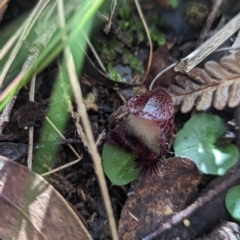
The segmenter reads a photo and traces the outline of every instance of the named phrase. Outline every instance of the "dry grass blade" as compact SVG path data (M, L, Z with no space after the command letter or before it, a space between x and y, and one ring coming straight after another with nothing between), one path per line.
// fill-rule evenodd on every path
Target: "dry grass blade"
M4 66L1 72L0 79L0 86L1 86L15 58L26 37L29 33L34 24L37 20L38 18L49 2L49 0L41 0L36 6L32 12L27 19L21 32L16 45L14 46L13 51L12 51L8 60L4 65ZM26 69L29 65L30 64L25 64L22 69ZM5 45L9 46L8 44Z
M181 105L181 112L185 113L189 111L196 105L196 110L201 111L205 110L212 106L218 110L220 110L227 106L233 108L237 106L240 102L240 51L239 51L222 58L219 62L210 61L205 64L204 68L195 68L190 71L184 75L176 77L176 84L170 86L168 89L173 99L174 105Z
M147 67L146 72L144 77L144 81L145 81L150 70L151 63L152 63L153 47L152 40L149 32L148 27L142 12L141 7L138 0L135 0L135 4L139 15L142 21L144 28L146 32L149 44L149 58Z
M28 148L28 155L27 164L29 169L32 169L32 164L33 152L34 130L34 126L30 126L28 134L29 135ZM29 96L29 101L34 101L35 89L36 79L36 75L34 75L31 81Z
M117 229L111 205L110 197L108 191L106 182L101 163L101 160L97 150L89 120L84 103L83 102L83 98L81 88L78 79L74 62L73 56L69 46L65 46L64 53L66 60L66 65L67 71L75 100L77 105L78 112L81 116L84 129L87 137L88 143L88 148L95 166L95 171L98 181L104 202L109 222L109 226L113 240L118 240ZM62 29L65 25L65 21L63 4L64 3L60 0L58 2L58 10L60 26ZM65 37L67 36L62 36Z

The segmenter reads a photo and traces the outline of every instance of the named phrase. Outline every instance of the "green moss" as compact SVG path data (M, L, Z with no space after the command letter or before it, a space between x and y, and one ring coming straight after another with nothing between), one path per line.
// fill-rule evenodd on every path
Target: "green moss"
M105 47L103 48L102 48L101 52L101 56L102 60L113 61L116 57L116 53L115 51L110 49L106 47Z
M124 53L123 56L123 63L125 64L129 64L131 68L137 72L142 73L144 73L144 69L142 64L143 63L139 61L131 52L126 49L124 49L123 52Z
M183 16L184 16L184 20L191 26L195 28L198 28L202 27L206 20L209 13L209 11L208 7L202 4L194 3L189 3L185 5L187 6L186 7Z
M114 80L118 82L126 82L125 80L121 75L111 64L110 62L107 67L109 75L109 77L113 80Z
M139 43L143 43L148 41L144 27L140 18L139 17L133 18L130 17L130 8L125 6L119 10L119 14L121 17L120 21L119 19L119 24L121 28L125 31L127 31L129 36L132 44L133 38L132 36L137 35L137 38ZM157 43L158 46L163 46L166 42L165 37L161 33L155 26L158 25L159 19L155 19L157 20L150 24L149 25L149 31L153 42ZM178 2L178 0L174 1Z
M117 11L116 17L113 20L111 31L107 36L103 36L103 40L99 39L95 41L94 45L97 50L100 54L100 57L104 64L108 67L109 75L113 80L120 81L124 81L123 77L113 67L118 64L122 61L122 64L129 65L133 73L144 73L144 68L142 62L140 62L134 54L140 43L148 44L148 41L145 29L141 20L137 14L133 16L133 12L128 4L123 4ZM166 42L165 37L161 33L155 26L159 24L159 18L150 23L149 24L149 30L152 40L159 46L163 46Z
M168 0L171 7L173 8L177 8L179 4L179 0Z
M162 35L160 31L154 26L151 26L149 30L150 30L150 34L152 39L152 41L156 42L159 45L157 46L162 46L166 44L166 40L164 36L165 35Z
M120 18L125 20L130 19L131 14L131 10L129 6L130 5L125 5L119 9L119 14Z

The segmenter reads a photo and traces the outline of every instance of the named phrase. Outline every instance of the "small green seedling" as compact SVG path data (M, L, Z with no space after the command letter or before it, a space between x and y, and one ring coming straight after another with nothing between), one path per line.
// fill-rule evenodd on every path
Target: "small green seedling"
M103 163L103 168L105 173L108 177L113 185L124 185L129 183L134 180L139 178L140 173L140 169L135 167L137 166L135 161L134 160L134 156L116 147L109 144L104 144L103 149L102 155Z
M217 116L205 113L197 114L190 119L179 132L174 142L174 149L176 156L185 156L191 158L196 164L200 171L206 174L219 175L224 175L229 168L236 164L238 159L239 153L236 147L232 144L228 144L221 146L216 145L216 142L219 136L225 132L226 130L225 126L222 120Z
M237 185L228 190L228 191L225 198L225 204L228 211L232 217L233 218L236 220L240 221L240 185Z

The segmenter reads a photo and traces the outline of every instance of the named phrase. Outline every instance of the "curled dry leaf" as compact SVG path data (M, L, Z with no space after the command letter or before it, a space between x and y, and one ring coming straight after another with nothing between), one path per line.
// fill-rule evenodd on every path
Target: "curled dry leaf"
M153 53L152 60L152 64L151 64L149 73L146 80L145 85L149 87L149 86L152 82L152 81L157 75L160 72L166 68L173 63L170 59L169 52L167 45L163 45L165 46L160 47L155 51ZM168 87L175 82L174 77L180 73L176 73L173 69L170 69L158 78L154 85L154 88L162 87L166 88ZM147 65L148 60L143 63Z
M205 64L204 68L195 68L190 71L183 76L178 76L175 78L176 84L171 85L168 90L172 97L175 106L181 106L181 112L185 113L189 111L196 105L196 109L199 111L205 110L212 106L218 110L220 110L227 106L233 108L237 106L240 102L240 51L239 51L222 58L219 62L210 61Z
M27 145L22 143L4 142L0 142L0 155L11 159L14 160L16 160L23 156L27 155L28 150L28 146Z
M201 175L196 166L192 161L186 158L170 158L164 162L157 175L143 175L134 186L134 194L131 194L127 200L122 210L121 217L119 224L119 236L121 240L128 240L141 239L156 230L159 226L159 225L167 220L177 212L183 209L189 201L191 201L197 192L198 187L197 187L201 179ZM185 227L183 226L181 230L177 232L172 231L170 236L164 235L162 239L172 239L175 237L179 236L183 237L185 233Z
M6 10L10 1L11 0L0 0L0 21L1 21Z
M215 239L222 240L229 239L233 240L237 240L239 239L240 231L240 227L237 223L225 221L222 221L212 232L202 238L195 239L198 240L217 240Z
M46 115L46 107L41 103L30 101L23 106L19 108L15 114L15 117L20 128L23 128L27 126L38 126L37 123L39 121L43 120L45 115Z
M67 203L54 188L50 185L41 177L20 164L0 156L0 214L1 218L0 225L0 239L17 239L21 240L25 239L40 240L49 239L53 240L66 239L92 239L85 227Z

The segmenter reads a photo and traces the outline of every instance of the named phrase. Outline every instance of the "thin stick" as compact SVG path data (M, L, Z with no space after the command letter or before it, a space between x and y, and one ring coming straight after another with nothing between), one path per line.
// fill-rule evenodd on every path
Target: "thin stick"
M84 129L85 130L89 145L89 149L93 161L95 166L95 170L98 181L104 202L109 222L109 225L112 237L113 240L118 240L117 230L115 221L111 205L110 197L108 191L106 182L101 163L101 160L97 150L92 131L84 103L83 102L83 98L80 85L78 79L76 72L74 61L69 46L65 46L64 53L66 60L66 64L69 77L72 88L73 93L77 106L79 114L82 116L82 120ZM62 0L58 0L58 7L60 26L63 28L65 24L64 14Z
M238 47L234 47L230 46L232 47L226 47L220 48L216 50L215 51L215 52L226 51L231 51L240 50L240 48Z
M207 19L201 32L199 39L197 43L197 46L200 46L203 42L206 36L210 29L219 9L219 8L221 5L223 1L224 0L214 0L211 11L209 14Z
M183 73L185 73L189 71L193 68L211 53L217 49L220 45L236 32L240 27L240 13L239 13L220 30L198 48L180 62L174 69L175 71L179 71Z
M147 24L144 17L139 3L138 0L134 0L135 2L136 7L139 15L142 21L144 28L146 32L149 44L149 56L147 68L144 78L143 83L147 77L148 73L149 73L152 62L153 48L152 40L149 32Z
M149 87L149 90L152 90L153 86L158 78L167 71L175 66L176 66L177 63L174 63L172 64L158 73L152 81Z
M35 127L31 126L28 131L29 136L28 145L28 154L27 165L29 169L32 169L32 165L33 149L33 142L34 132L34 128ZM34 101L35 89L36 75L34 75L31 81L30 90L29 99L30 101Z
M8 96L8 94L10 94L12 89L13 89L20 84L24 76L24 74L28 71L26 70L22 70L15 78L4 90L0 95L0 102L3 102L5 98L6 99Z
M108 73L105 67L98 54L91 42L89 38L87 37L83 30L82 33L92 52L97 61L103 72L107 75L108 75Z
M235 130L237 134L236 143L237 148L240 149L240 105L238 105L234 110L234 117L237 124L237 126Z
M231 47L234 48L230 50L236 50L240 48L240 30L239 30L236 38L234 42Z
M110 8L111 12L110 16L109 21L104 31L105 31L105 32L107 35L111 27L113 15L114 15L115 9L117 5L117 0L112 0Z
M4 46L2 48L0 51L0 60L2 60L2 59L6 54L12 46L16 40L17 40L19 36L22 32L24 28L24 25L22 25L18 30L16 33L14 33Z
M52 127L59 135L62 139L66 139L63 135L56 127L52 121L46 116L45 118ZM72 146L71 144L67 144L68 147L70 148L77 158L82 159L82 158L76 151Z
M83 159L78 159L76 160L75 160L66 164L65 164L60 167L54 169L48 172L41 174L42 178L44 176L46 176L59 171L69 167L81 161Z
M2 112L0 116L0 136L1 136L5 126L9 121L10 116L11 112L12 109L14 105L17 98L17 95L15 95L7 104Z
M101 164L101 160L96 147L93 136L90 124L83 101L83 99L79 82L77 77L73 59L69 48L65 48L65 53L67 65L68 72L73 91L76 103L77 103L78 108L78 112L81 114L82 118L83 126L85 130L89 144L89 150L91 154L95 167L95 171L97 176L99 185L101 190L109 221L110 228L113 240L117 240L118 238L116 227L116 225L111 205L110 197L107 188L106 182L102 168Z
M230 170L226 175L221 177L223 179L219 181L212 188L207 191L194 202L187 207L183 210L177 213L164 223L162 223L158 229L152 233L141 239L143 240L147 240L158 239L157 237L162 235L167 231L171 229L184 221L184 219L187 219L193 215L195 211L200 210L202 209L205 204L206 206L208 202L214 201L214 199L219 198L219 195L234 185L238 182L239 182L239 175L240 173L239 164L238 164Z

